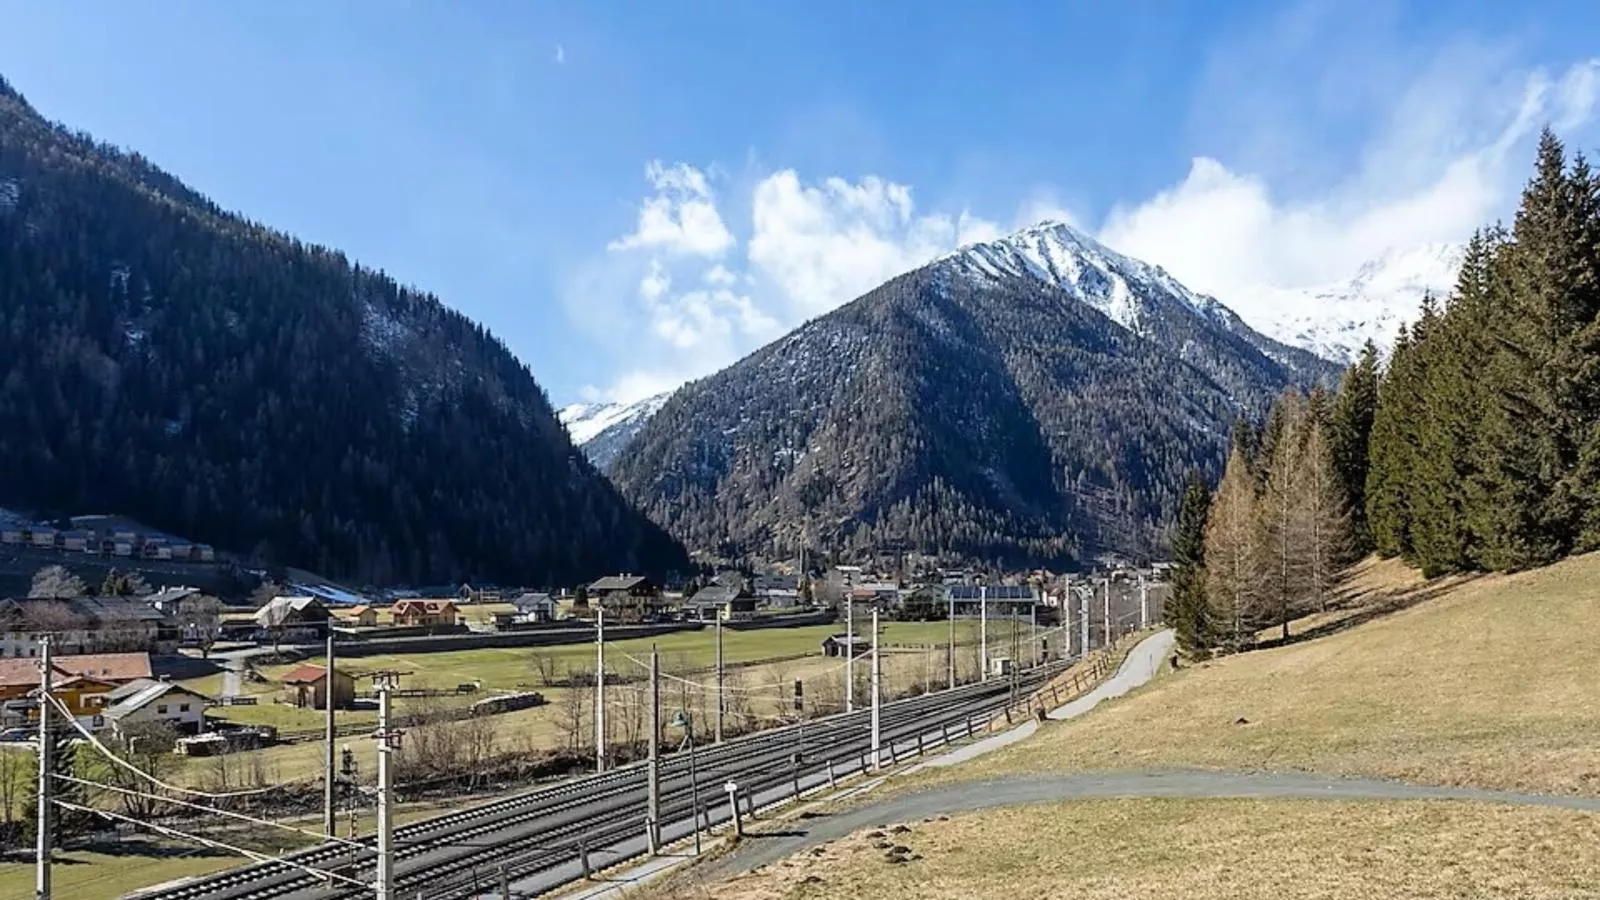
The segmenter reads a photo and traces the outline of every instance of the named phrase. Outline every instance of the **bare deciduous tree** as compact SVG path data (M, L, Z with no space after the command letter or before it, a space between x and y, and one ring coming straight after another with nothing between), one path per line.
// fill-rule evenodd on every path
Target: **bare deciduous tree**
M217 597L203 594L194 594L180 601L177 616L186 638L195 641L201 650L203 658L207 658L211 649L221 635L221 602Z
M51 565L42 568L34 574L28 597L35 598L69 599L87 596L87 587L83 580L61 565Z
M592 674L585 671L575 671L569 668L568 675L569 686L559 696L556 712L556 721L565 736L566 750L580 754L588 745L588 726L592 723L594 690Z
M559 659L555 654L536 648L531 653L530 665L541 686L549 687L555 683L557 676Z

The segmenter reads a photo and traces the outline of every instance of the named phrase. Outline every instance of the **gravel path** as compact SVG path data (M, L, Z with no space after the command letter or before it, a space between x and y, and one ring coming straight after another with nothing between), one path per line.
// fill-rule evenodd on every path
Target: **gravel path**
M1378 780L1295 774L1192 772L1089 773L1052 776L1024 776L939 786L834 814L785 823L781 830L771 835L749 834L736 852L704 867L707 883L772 863L825 842L838 839L861 829L910 822L940 815L1026 804L1073 800L1123 798L1258 798L1368 800L1462 800L1543 806L1600 812L1600 798L1557 796L1416 785Z

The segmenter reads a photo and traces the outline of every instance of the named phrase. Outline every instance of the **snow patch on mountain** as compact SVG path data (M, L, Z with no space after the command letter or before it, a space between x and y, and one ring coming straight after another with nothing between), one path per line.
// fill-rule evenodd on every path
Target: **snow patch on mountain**
M591 440L606 430L651 416L661 407L670 395L670 391L628 404L619 403L573 404L558 410L558 417L565 426L574 442L581 445Z
M1385 354L1392 346L1400 325L1414 320L1425 295L1431 293L1442 300L1453 289L1465 249L1460 244L1432 243L1410 248L1393 248L1364 264L1349 281L1308 289L1264 288L1237 307L1252 326L1282 342L1302 347L1335 362L1347 363L1354 360L1369 339Z
M605 471L671 396L671 391L626 404L620 403L571 404L557 411L558 418L566 428L574 444L580 448L596 466Z

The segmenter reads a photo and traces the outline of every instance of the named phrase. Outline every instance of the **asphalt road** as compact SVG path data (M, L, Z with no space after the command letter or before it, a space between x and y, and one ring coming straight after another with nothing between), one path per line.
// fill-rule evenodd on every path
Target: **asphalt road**
M1023 776L945 785L896 796L827 816L807 818L785 823L784 829L769 835L749 834L737 851L708 865L703 871L707 883L766 865L865 828L881 827L943 815L1020 805L1075 800L1126 798L1250 798L1364 800L1462 800L1552 807L1600 812L1600 798L1557 796L1446 787L1435 787L1366 779L1294 774L1175 772L1088 773L1050 776Z

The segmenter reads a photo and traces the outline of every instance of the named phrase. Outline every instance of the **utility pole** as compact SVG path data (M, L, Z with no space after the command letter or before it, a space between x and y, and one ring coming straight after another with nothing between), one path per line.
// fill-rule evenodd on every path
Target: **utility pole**
M1062 649L1061 658L1065 660L1071 658L1070 623L1070 603L1072 594L1070 577L1065 577L1064 586L1059 606L1062 631Z
M648 761L646 834L649 853L653 856L659 851L660 753L660 676L659 651L653 643L651 654L650 711L650 729L648 745Z
M604 611L603 603L596 609L596 638L597 654L595 702L595 727L596 771L602 774L606 769L607 756L604 694L605 690L604 633Z
M334 633L330 619L327 626L326 645L326 668L324 678L325 724L325 761L324 834L331 839L336 835L336 791L335 746L336 735L335 718L335 646Z
M872 614L871 689L871 737L872 763L874 771L881 768L880 718L881 686L881 672L878 642L878 612L875 605Z
M715 735L715 743L720 744L724 738L724 719L725 701L724 686L725 680L722 617L722 610L718 609L714 627L715 641L715 667L716 705L714 721Z
M51 687L52 675L51 640L48 634L40 638L40 665L41 673L39 709L36 835L36 879L35 900L51 900L51 886L52 842L54 823L51 806L52 766L55 753L51 719Z
M1092 580L1085 583L1085 588L1079 595L1080 625L1080 635L1081 639L1080 656L1087 657L1090 650L1090 639L1089 600L1092 593Z
M845 591L847 636L845 709L847 713L854 711L854 661L855 655L853 617L854 598L850 596L849 586L845 585Z
M987 681L989 676L988 653L987 602L986 586L980 585L980 680Z
M948 643L947 654L948 676L948 687L953 690L956 686L955 628L955 607L954 592L947 590L948 608L947 618L948 622Z
M1036 668L1039 664L1039 643L1037 631L1037 604L1030 602L1030 634L1029 639L1031 647L1031 656L1032 666Z
M1103 610L1104 616L1104 647L1109 647L1112 643L1112 623L1110 610L1111 578L1109 574L1105 580L1104 606Z
M1148 586L1143 571L1139 576L1140 602L1140 626L1141 630L1147 628L1149 623L1148 598Z
M377 819L375 900L400 900L395 892L393 798L394 755L400 748L402 732L392 728L391 721L392 696L390 690L398 684L398 674L390 672L379 672L373 678L378 695L379 715L378 731L373 736L378 742L377 779Z

